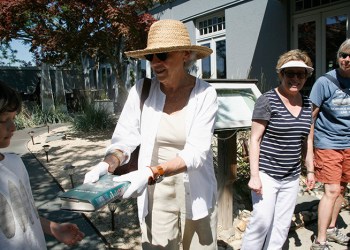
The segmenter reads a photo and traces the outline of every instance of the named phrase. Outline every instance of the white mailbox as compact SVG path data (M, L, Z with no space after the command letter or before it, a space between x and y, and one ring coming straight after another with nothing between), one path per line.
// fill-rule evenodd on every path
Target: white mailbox
M225 82L209 81L212 86L216 89L218 97L218 107L217 119L215 125L215 130L225 130L245 128L251 126L251 122L252 114L256 100L261 94L255 83L251 82L241 82L237 81L231 82L227 79Z

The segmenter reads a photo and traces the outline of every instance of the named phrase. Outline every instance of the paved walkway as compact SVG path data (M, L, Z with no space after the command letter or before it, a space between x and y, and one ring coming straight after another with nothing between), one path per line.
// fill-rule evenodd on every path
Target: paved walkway
M78 213L60 210L60 201L57 195L62 190L60 186L45 168L27 148L27 144L30 139L28 132L33 130L35 136L36 136L48 130L46 126L44 127L40 127L16 131L12 139L9 147L5 149L1 149L2 152L13 152L21 156L29 174L34 199L40 215L56 222L71 222L77 224L81 230L85 233L85 238L77 245L73 247L69 247L59 242L54 238L50 236L46 236L47 245L48 249L56 250L67 249L109 249L106 246L106 241L98 231L82 213ZM60 125L53 124L49 127L52 129Z
M317 221L314 221L306 226L290 232L288 238L282 250L305 250L310 249L312 242L317 234ZM341 232L349 236L350 236L350 210L342 210L339 215L337 225ZM299 211L304 211L309 209L306 208L312 204L315 200L304 200L299 197L298 200ZM350 249L350 246L343 246L333 242L328 242L332 250L346 250Z
M313 221L305 226L298 229L289 233L288 239L284 245L283 250L305 250L310 249L312 243L314 239L315 235L317 235L317 221ZM337 225L341 232L349 236L350 230L350 210L342 210L339 216ZM296 212L304 211L308 211L311 207L320 201L315 197L302 196L298 198L296 209ZM338 244L333 242L328 242L332 250L345 250L350 249L350 247L342 246Z

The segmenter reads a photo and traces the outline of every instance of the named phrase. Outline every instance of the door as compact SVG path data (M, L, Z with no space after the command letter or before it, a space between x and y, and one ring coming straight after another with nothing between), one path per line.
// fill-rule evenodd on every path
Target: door
M337 53L340 45L347 37L348 28L347 25L349 17L346 10L340 11L334 12L327 12L322 15L322 19L324 30L324 38L323 36L325 46L323 46L322 56L324 56L324 60L325 64L324 64L322 69L326 72L332 69L337 68Z
M295 31L294 42L293 40L294 47L306 51L313 62L313 66L315 70L314 74L308 79L302 91L306 94L311 90L312 85L316 79L316 75L321 71L321 66L316 59L321 53L321 47L322 47L320 38L321 36L321 23L319 17L316 15L312 15L310 16L296 19L293 26Z
M350 34L348 25L347 25L350 14L350 6L344 7L333 10L326 9L319 11L310 13L305 13L294 18L292 30L293 37L292 46L294 48L298 48L306 51L309 55L314 64L315 72L311 78L307 82L304 88L306 93L310 90L314 81L320 76L326 72L336 67L337 58L336 57L337 51L340 45Z

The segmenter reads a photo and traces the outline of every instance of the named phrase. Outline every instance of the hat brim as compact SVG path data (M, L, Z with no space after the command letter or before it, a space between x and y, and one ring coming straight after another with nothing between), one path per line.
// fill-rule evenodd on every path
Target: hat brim
M311 73L315 70L313 68L307 65L302 61L290 61L284 64L278 69L277 68L277 73L282 72L280 71L286 68L305 68L307 70L308 74L313 74Z
M212 49L208 48L209 47L194 45L190 45L192 46L177 46L165 47L151 48L147 48L142 50L138 50L125 52L125 54L129 57L130 57L138 59L145 59L144 55L150 54L161 53L177 51L191 51L196 53L196 59L200 59L204 58L208 56L213 52Z

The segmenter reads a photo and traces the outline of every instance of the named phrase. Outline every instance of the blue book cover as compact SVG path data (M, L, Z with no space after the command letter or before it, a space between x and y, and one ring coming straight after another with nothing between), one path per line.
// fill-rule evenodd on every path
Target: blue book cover
M114 175L106 174L100 178L97 182L91 183L85 183L74 188L73 188L66 192L59 195L61 202L61 209L65 210L86 211L95 211L101 208L107 204L117 199L121 199L124 193L130 184L130 182L117 182L113 181Z

